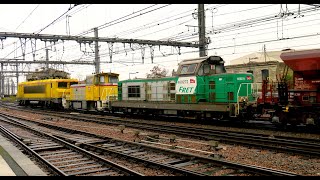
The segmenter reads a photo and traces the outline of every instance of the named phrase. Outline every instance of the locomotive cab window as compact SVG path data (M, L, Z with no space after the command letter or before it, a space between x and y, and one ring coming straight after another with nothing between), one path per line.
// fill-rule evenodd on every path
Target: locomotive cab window
M309 96L303 96L302 99L302 101L309 101Z
M118 77L116 76L109 76L109 83L118 83Z
M210 66L209 64L201 64L200 69L199 67L198 75L202 76L203 75L209 74L210 72L211 67Z
M182 66L180 74L191 74L195 72L197 65L198 64L190 64L186 65L182 65Z
M68 83L66 82L58 82L58 88L68 88Z
M220 65L216 65L215 68L216 74L226 73L226 70L224 65L222 64L218 64Z
M94 76L93 80L95 85L102 84L101 82L100 84L100 77L102 76L96 75L98 76Z
M140 97L140 86L128 86L128 97Z
M70 86L76 84L78 84L78 82L70 82Z
M105 76L100 76L99 80L100 78L100 84L103 83L105 83Z

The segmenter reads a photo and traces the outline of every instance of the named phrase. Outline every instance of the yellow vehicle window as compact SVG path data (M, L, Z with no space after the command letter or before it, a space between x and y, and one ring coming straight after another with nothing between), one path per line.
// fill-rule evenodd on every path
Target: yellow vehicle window
M104 76L100 76L100 83L105 83L105 77Z
M58 82L58 88L67 88L67 84L69 83L65 82Z
M109 83L118 83L118 77L116 76L109 76Z

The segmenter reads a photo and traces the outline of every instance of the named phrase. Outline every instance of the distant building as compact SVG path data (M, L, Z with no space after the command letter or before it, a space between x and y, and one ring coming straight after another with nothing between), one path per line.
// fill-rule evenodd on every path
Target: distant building
M267 52L257 52L249 54L233 60L230 63L230 65L249 64L247 63L256 63L261 62L259 63L270 61L274 61L283 62L280 57L280 54L284 52L285 51L271 51Z
M232 60L231 59L230 65L225 66L228 73L245 73L249 71L253 72L254 77L254 82L262 82L262 77L261 70L266 69L270 70L269 71L269 79L272 81L276 82L277 80L277 76L283 75L283 72L285 68L285 64L284 63L280 57L280 54L285 51L272 51L268 52L258 52L252 53L242 57ZM292 70L290 69L289 68L288 74L292 74ZM290 50L285 50L288 51Z

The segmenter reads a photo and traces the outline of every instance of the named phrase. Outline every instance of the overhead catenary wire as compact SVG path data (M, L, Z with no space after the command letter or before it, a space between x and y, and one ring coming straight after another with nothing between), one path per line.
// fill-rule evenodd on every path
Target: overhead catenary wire
M252 8L248 10L258 9L259 8ZM246 21L251 21L253 19L250 19ZM241 21L237 23L243 23ZM263 6L266 7L268 6ZM245 11L244 9L243 11ZM240 12L240 11L239 10L239 12ZM271 16L271 15L270 14L270 16ZM221 29L222 29L222 28L221 27ZM141 37L141 36L140 35L140 37Z
M29 14L16 28L15 31L29 18L33 13L40 5L39 3Z
M33 33L38 34L47 28L52 25L59 19L64 16L64 15L70 11L78 5L80 4L78 4L74 5L73 7L71 7L65 12L57 18L54 20L49 24L43 28ZM10 55L17 50L17 48L15 49L4 57L5 58L6 58Z
M231 30L230 28L230 32L233 32L235 30ZM244 27L244 29L245 29L245 28ZM223 35L224 35L224 34L223 33Z
M248 45L252 44L261 43L267 42L269 41L265 41L261 42L254 42L245 44L237 45L240 46ZM224 48L228 48L228 46L227 47L223 47L211 48L214 49L219 49ZM289 39L300 38L302 37L300 37L296 37L292 38ZM272 40L268 42L276 41L278 40ZM229 47L233 47L234 46L229 46ZM195 52L197 51L193 51L191 52ZM314 34L313 36L315 36ZM210 48L209 50L211 50ZM119 53L121 53L120 51ZM103 56L102 54L101 56Z
M232 53L222 53L218 55L222 57L225 56L237 54L244 54L253 53L257 51L238 51L240 52ZM294 48L300 47L304 47L312 45L318 45L318 43L314 43L310 44L306 44L302 45L292 46ZM164 61L162 60L158 62L154 62L155 65L159 63L163 64L166 63L172 63L172 60L168 60ZM268 48L269 51L280 51L283 49L281 48L274 48L272 49ZM114 69L121 69L126 66L129 66L126 64L120 63L118 64L122 64L125 66L114 67ZM144 68L144 65L153 65L150 63L146 62L143 66L142 68ZM155 57L160 59L164 58L160 55L159 55ZM192 53L195 51L190 51L188 52L183 52L186 53ZM137 64L137 66L143 65L141 64ZM116 61L114 61L114 63L119 63ZM103 63L109 63L107 62L100 62ZM138 69L135 67L134 67L134 68ZM150 58L145 58L148 59ZM130 62L125 62L128 63Z
M15 31L18 30L21 25L26 22L26 21L33 13L40 5L39 3L29 14L15 29ZM18 42L13 42L10 44L5 46L7 47L15 44L16 43ZM2 49L4 48L3 46Z
M245 35L243 36L238 36L237 38L251 37L255 37L258 35L265 35L268 33L272 33L277 32L277 30L273 31L265 31L267 30L276 28L274 27L276 26L272 26L267 28L266 27L260 28L262 29L247 30ZM316 22L312 24L301 24L301 22L298 22L289 24L287 23L285 27L288 28L289 28L289 26L297 25L297 24L302 26L296 26L291 28L294 28L296 30L300 28L304 28L307 26L319 25L320 24L316 21L320 21L318 18L317 18L309 20L303 22L305 23L310 22ZM179 41L188 40L192 39L197 38L198 34L197 33L195 34L189 34L189 36L180 36L170 37L174 40ZM221 40L221 41L230 39L230 38L235 36L236 35L240 33L238 31L237 33L225 35L223 35L219 36L224 38L219 40ZM261 30L261 33L252 34L248 35L248 33L255 32L260 32ZM208 35L210 35L209 32ZM223 32L226 33L228 32ZM232 32L231 30L230 32ZM218 35L217 33L216 35Z
M104 24L97 27L95 27L99 29L97 30L101 30L102 29L118 23L126 21L139 16L149 13L162 8L169 6L170 5L165 5L161 7L154 9L151 10L146 12L141 13L132 17L130 17L126 19L123 18L125 18L134 14L138 14L137 13L145 10L157 5L157 4L149 6L146 8L144 8L138 11L128 15L126 15L122 17L112 21L105 23ZM85 35L90 33L94 31L93 30L91 27L91 29L79 34L80 35ZM115 22L119 20L121 20L122 21L117 22ZM123 20L120 19L125 19ZM110 24L113 23L115 24Z
M236 46L246 46L256 44L258 44L270 42L275 42L284 41L282 40L274 39L272 40L268 40L255 42L240 44ZM308 35L298 36L290 38L291 39L307 38L308 37L319 36L320 34L310 34ZM230 46L225 46L209 48L208 50L211 50L224 49L232 47L233 49L234 45L228 45ZM99 55L102 57L108 57L109 54L107 53ZM188 51L186 52L182 52L185 53L195 53L199 51ZM160 55L158 56L154 56L157 57L163 57ZM130 63L129 59L128 62L129 63ZM118 53L121 54L121 52ZM84 60L86 60L85 58Z
M178 13L180 14L173 15L169 17L160 19L144 25L121 32L118 33L113 36L117 36L124 35L135 33L139 31L148 29L154 27L158 27L156 26L167 24L167 23L175 21L186 17L190 17L190 14L185 15L181 16L178 15L180 15L192 12L196 10L196 9L193 8L193 9L186 11L182 12L184 13ZM224 5L219 5L213 6L214 8L223 7L221 6L226 6L226 4L222 4ZM165 22L162 22L163 21Z
M173 37L171 37L172 39L177 40L181 40L179 41L186 40L194 38L197 38L198 34L196 33L197 34L189 35L191 36L184 38L186 39L181 39ZM247 33L256 31L270 29L274 27L269 27L267 28L265 27L261 29L249 30L250 31L246 30L245 33L246 31L246 35ZM260 24L256 25L255 27L271 24L275 23L273 22L268 22L270 23ZM287 24L286 27L290 26L288 25L300 24L302 23L298 22L297 23ZM224 31L216 34L218 34L230 32L234 32L230 30L231 31ZM238 31L237 33L235 33L227 36L233 36L239 33ZM313 15L318 13L316 12L314 14L310 14L308 15ZM306 21L303 22L305 22L312 21L310 20ZM207 35L210 35L210 33L207 33ZM225 37L226 37L226 35L222 35ZM295 19L291 19L289 20L293 20ZM250 36L245 36L248 37Z
M114 21L120 20L118 19L122 19L128 16L128 15L117 19L117 20L112 21L99 26L97 27L103 28L107 27L105 25L111 26L125 21L133 18L136 17L149 13L162 8L169 6L170 4L169 5L165 5L155 9L145 12L139 14L129 18L121 21L120 22L116 22ZM156 5L151 5L153 6L150 6L146 8L140 10L132 14L135 14L142 11L150 8ZM91 30L78 34L79 35L84 35L89 33L93 31L92 28ZM62 14L59 18L58 17L54 22L60 18L61 17L62 17L67 13ZM5 57L5 58L11 54L12 54L12 52ZM113 24L109 24L113 22L114 22L115 22L115 23ZM49 25L45 27L45 28L50 26ZM68 11L71 10L70 8ZM49 24L52 25L52 23ZM32 52L28 53L29 54ZM40 31L42 31L41 29ZM44 49L43 47L42 49Z

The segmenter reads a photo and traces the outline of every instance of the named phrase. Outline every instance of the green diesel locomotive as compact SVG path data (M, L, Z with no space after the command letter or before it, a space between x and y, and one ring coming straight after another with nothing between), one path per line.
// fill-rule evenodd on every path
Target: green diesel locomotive
M249 114L250 110L256 103L256 88L253 83L253 75L250 73L240 73L236 74L226 73L223 59L219 56L210 56L193 59L183 60L179 65L176 76L171 77L157 78L124 80L118 83L118 100L111 102L110 107L114 112L134 113L139 114L166 115L171 115L185 117L212 119L230 118L231 117L245 119Z

